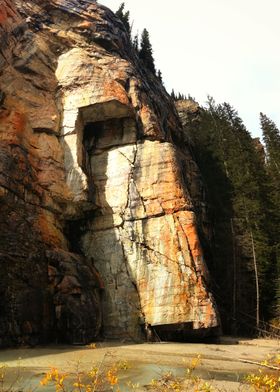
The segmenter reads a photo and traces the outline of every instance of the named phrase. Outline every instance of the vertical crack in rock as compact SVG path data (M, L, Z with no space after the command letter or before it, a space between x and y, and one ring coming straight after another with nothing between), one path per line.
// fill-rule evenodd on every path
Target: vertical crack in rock
M190 255L191 265L190 267L192 268L195 274L197 274L197 270L195 262L193 256L189 241L186 235L185 237L187 246L188 254ZM178 223L181 229L181 233L185 233L185 231L182 225L178 216L174 216L174 213L172 216L174 220L174 224L176 225L176 221ZM178 240L179 244L181 242L180 239L178 230L176 233Z
M133 157L134 158L130 159L122 152L120 151L118 152L127 160L130 165L130 168L128 176L127 187L127 201L123 211L122 211L121 215L123 219L123 221L125 220L126 210L129 209L131 213L131 192L132 194L134 189L131 187L135 186L133 179L134 171L134 167L137 155L137 143L134 145L133 145L135 148L133 152Z

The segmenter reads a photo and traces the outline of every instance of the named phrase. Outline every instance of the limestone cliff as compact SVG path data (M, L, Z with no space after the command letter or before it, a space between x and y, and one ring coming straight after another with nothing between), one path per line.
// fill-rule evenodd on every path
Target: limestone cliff
M144 326L155 329L158 334L172 338L183 338L194 332L201 334L217 329L219 323L214 301L208 287L208 274L198 236L192 197L199 173L188 148L188 140L182 128L173 104L158 79L145 70L133 50L122 24L108 8L89 0L0 0L0 208L0 261L1 265L0 298L0 345L43 342L51 340L84 343L100 337L142 340Z

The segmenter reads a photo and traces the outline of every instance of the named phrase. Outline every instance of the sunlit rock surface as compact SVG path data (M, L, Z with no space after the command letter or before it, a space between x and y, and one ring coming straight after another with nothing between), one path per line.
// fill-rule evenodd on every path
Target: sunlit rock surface
M195 330L199 336L216 332L219 322L214 300L209 289L209 278L199 239L195 214L201 187L198 169L189 151L187 135L182 128L174 105L157 78L146 71L131 47L123 26L110 10L92 1L64 0L1 1L0 12L0 182L0 259L1 265L0 298L0 345L62 341L74 343L85 343L98 338L119 338L138 341L145 338L145 331L164 329L163 337L177 338L179 329L187 339Z

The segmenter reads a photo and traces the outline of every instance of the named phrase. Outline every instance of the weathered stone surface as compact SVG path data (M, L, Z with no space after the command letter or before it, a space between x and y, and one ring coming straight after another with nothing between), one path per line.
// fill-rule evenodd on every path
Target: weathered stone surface
M157 78L144 69L131 46L123 25L110 10L94 2L71 0L40 0L20 1L2 0L0 10L0 225L1 232L0 243L1 268L0 291L0 345L48 341L55 339L79 343L97 338L102 328L105 338L121 338L137 340L143 338L143 326L164 326L175 337L174 324L201 332L217 328L219 323L214 301L208 287L209 279L197 230L195 210L201 208L200 193L201 181L198 170L189 150L187 134L181 126L175 107Z
M55 307L56 332L58 341L70 343L81 344L92 341L98 337L101 328L102 318L102 313L100 297L103 285L100 276L92 264L83 257L60 249L55 249L46 252L48 263L48 267L49 289L52 296Z
M183 185L176 149L173 144L147 140L130 144L122 145L119 139L117 148L106 145L103 152L98 149L92 152L90 161L98 209L94 218L90 221L89 230L83 237L83 251L89 256L93 257L96 265L102 276L106 277L105 290L108 296L104 302L105 311L104 328L119 337L129 333L123 327L134 323L134 329L142 322L152 326L188 323L192 325L192 329L210 328L217 326L216 312L212 296L207 290L208 275L198 237L193 207L187 190ZM124 298L134 298L134 310ZM105 145L102 141L102 133L95 146ZM117 328L113 327L117 320L121 320L121 325L117 324ZM134 127L129 130L134 134ZM131 331L129 335L136 336Z

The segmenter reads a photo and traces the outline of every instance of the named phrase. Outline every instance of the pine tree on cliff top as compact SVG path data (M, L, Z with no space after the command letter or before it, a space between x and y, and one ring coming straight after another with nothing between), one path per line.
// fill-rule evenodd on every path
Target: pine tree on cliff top
M115 14L122 22L126 30L130 37L131 34L131 30L130 20L130 12L128 11L124 12L125 4L124 2L120 4L119 8L116 12Z
M144 63L149 70L154 74L156 74L155 66L154 62L152 46L151 45L149 35L147 29L144 29L141 36L140 49L139 53L139 57Z

